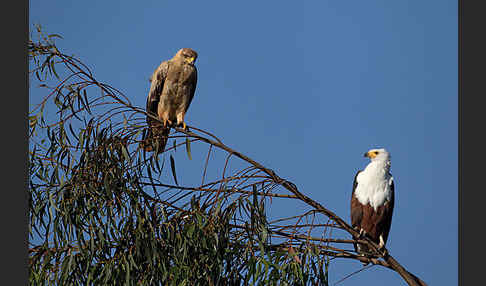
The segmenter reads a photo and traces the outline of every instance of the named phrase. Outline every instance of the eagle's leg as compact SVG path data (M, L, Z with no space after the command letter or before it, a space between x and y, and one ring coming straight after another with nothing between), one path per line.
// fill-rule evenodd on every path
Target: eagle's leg
M166 128L170 126L172 126L172 121L168 119L167 118L164 122L164 128Z
M358 242L357 247L357 252L359 256L367 258L370 258L370 253L369 255L368 247L360 244ZM369 263L369 261L361 261L361 262L363 265L363 267L368 265Z
M159 117L160 121L162 121L164 129L172 125L172 123L169 119L169 111L167 110L165 110L160 113L159 112Z
M379 249L382 250L384 248L385 244L382 234L381 236L380 234L379 239Z
M356 246L357 246L356 249L359 255L367 257L369 253L368 247L359 243L357 243ZM360 228L358 237L356 238L359 240L366 236L366 231L362 228ZM365 265L368 263L364 263Z
M365 235L363 234L366 234L366 231L362 228L360 228L359 234L359 238L361 238Z
M385 243L382 235L380 235L379 238L379 245L378 249L381 251L382 251L383 256L384 256L388 255L387 250L385 248Z
M187 131L187 126L184 120L185 114L184 112L181 112L177 114L177 126L182 126L183 130Z

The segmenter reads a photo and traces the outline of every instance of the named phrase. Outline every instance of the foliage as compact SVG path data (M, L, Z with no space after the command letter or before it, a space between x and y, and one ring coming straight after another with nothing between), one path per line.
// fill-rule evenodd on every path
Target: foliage
M77 58L60 52L54 41L59 35L46 35L38 25L28 44L31 84L36 83L44 95L31 109L29 116L30 127L29 190L29 253L30 283L34 285L308 285L327 285L331 259L337 257L355 259L392 268L381 256L363 257L336 245L350 245L356 240L339 238L346 232L355 236L354 230L331 212L299 192L294 184L279 177L271 170L223 144L221 140L206 131L190 126L190 131L175 128L171 134L173 145L161 154L145 153L139 144L147 130L145 110L132 104L121 91L97 80L90 69ZM290 201L303 212L289 217L276 217L270 207ZM177 156L176 149L186 148L187 158ZM202 158L198 172L189 171L195 168L197 158ZM185 167L176 174L176 163ZM370 240L360 241L376 248ZM170 168L164 162L169 156Z

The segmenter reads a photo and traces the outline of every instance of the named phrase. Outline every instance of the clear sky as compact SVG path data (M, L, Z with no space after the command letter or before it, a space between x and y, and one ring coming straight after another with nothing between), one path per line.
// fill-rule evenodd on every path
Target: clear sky
M281 176L295 183L301 191L349 221L349 202L354 174L368 163L363 153L373 147L385 147L392 155L392 173L395 179L396 199L394 216L387 248L400 263L431 285L457 285L458 232L457 205L458 189L457 60L457 1L448 0L406 1L252 1L47 1L31 0L30 5L30 24L40 23L46 32L60 34L65 38L56 42L66 52L75 54L92 68L97 79L121 90L138 106L144 106L149 86L148 78L161 61L171 58L181 47L191 47L199 53L197 64L199 73L196 94L186 118L187 123L213 132L228 145L273 169ZM338 285L405 285L397 273L381 267L374 267L349 278ZM334 260L330 269L331 284L361 267L360 263L347 260ZM33 88L31 101L40 95Z

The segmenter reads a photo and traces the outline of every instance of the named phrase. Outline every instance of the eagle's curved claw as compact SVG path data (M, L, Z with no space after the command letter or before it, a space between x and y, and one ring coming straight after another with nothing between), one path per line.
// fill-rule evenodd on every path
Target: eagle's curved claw
M383 253L381 253L383 257L387 257L389 255L388 251L384 248L383 248L379 250Z
M188 130L187 126L185 122L180 122L182 123L178 123L177 126L177 127L181 128L185 131L189 131Z

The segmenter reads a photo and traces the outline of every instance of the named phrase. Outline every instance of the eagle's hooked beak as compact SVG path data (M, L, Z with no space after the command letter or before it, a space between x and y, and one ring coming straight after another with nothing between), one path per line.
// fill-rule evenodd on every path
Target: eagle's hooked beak
M193 57L191 57L187 59L187 62L192 65L194 64L195 60L195 58Z
M364 156L365 157L367 157L371 159L375 158L378 154L378 152L376 151L369 151L365 153Z

